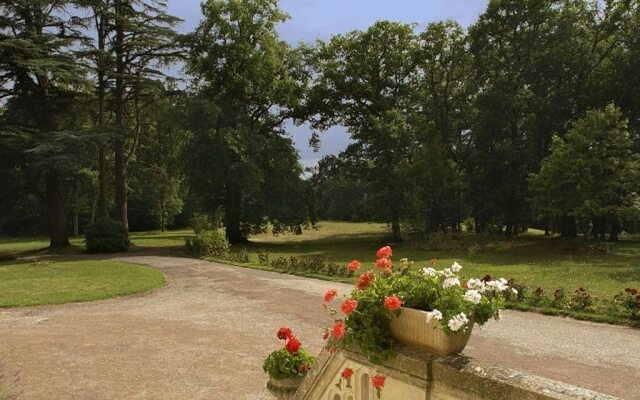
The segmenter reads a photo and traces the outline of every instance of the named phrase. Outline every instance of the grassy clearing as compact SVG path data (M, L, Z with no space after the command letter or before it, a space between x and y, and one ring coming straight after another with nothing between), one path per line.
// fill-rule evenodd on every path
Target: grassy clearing
M406 257L415 261L418 266L426 266L432 258L438 258L440 266L447 266L456 260L464 266L463 273L468 277L491 275L515 279L524 283L532 290L539 286L551 293L559 286L572 290L579 287L586 287L593 295L604 298L610 298L626 287L640 287L640 237L624 237L608 254L594 248L595 242L569 242L556 238L546 238L538 231L532 230L514 240L504 240L500 238L487 239L482 245L469 248L468 243L462 243L457 250L451 250L448 242L442 247L437 242L435 248L446 248L446 250L435 250L419 241L409 240L399 244L393 244L395 260ZM386 243L388 234L384 225L376 223L356 223L325 221L318 224L317 229L305 231L301 236L289 234L274 236L270 234L255 235L247 245L234 247L231 251L238 252L243 247L248 251L252 266L258 266L258 253L260 249L269 252L271 260L280 257L321 255L331 261L345 264L354 258L361 260L366 267L371 268L375 259L375 250ZM180 231L131 233L130 237L133 244L140 247L174 247L184 245L184 237L193 234L189 229ZM0 239L0 253L9 251L13 252L47 247L48 241L44 238ZM76 246L82 246L82 238L76 238L71 241Z
M164 285L165 280L162 274L156 270L148 267L127 263L107 261L74 261L62 262L15 260L0 263L0 307L16 307L49 304L58 304L103 299L147 291Z
M427 266L432 258L437 258L439 266L448 266L455 260L464 266L463 275L470 277L480 277L488 274L509 279L513 278L524 283L531 288L541 287L551 292L561 285L568 290L584 286L596 296L609 298L627 287L640 287L640 242L626 238L617 244L609 254L593 248L593 244L586 242L567 242L558 238L546 238L537 231L533 231L514 240L488 240L482 245L469 250L432 250L416 241L408 241L394 245L394 259L409 258L419 266ZM252 263L257 262L259 248L269 252L271 259L279 257L321 255L333 261L345 264L355 258L363 262L367 268L372 268L376 249L387 243L387 232L383 225L368 223L320 222L317 230L308 232L301 236L283 235L276 237L269 235L260 235L252 239L246 248L250 255Z
M183 246L185 236L193 235L193 231L189 230L177 230L173 231L161 232L156 231L152 232L134 232L130 233L130 240L135 247L168 247ZM49 239L45 237L30 237L14 238L0 237L0 256L5 255L37 250L43 250L47 248L49 244ZM80 253L84 252L84 237L74 237L69 240L71 245L67 248L58 250L59 252L66 253Z

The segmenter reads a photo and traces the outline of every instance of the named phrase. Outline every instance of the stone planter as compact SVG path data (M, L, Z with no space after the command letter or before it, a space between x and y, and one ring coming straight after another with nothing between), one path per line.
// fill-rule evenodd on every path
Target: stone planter
M267 387L270 392L279 400L292 400L299 386L302 381L303 377L295 377L293 378L275 379L271 378L267 383Z
M471 321L465 332L447 335L439 325L438 321L431 320L427 324L427 312L410 308L401 308L401 315L393 318L391 322L391 331L393 335L399 342L413 346L441 356L445 356L458 353L465 347L470 337L473 326L473 321Z

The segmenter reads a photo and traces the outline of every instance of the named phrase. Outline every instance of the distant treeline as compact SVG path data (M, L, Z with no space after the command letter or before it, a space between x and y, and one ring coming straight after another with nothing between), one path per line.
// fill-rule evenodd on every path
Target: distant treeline
M228 240L238 243L270 226L277 232L296 231L315 219L373 220L389 223L393 238L400 241L403 228L424 233L468 230L516 235L531 226L573 237L582 233L615 240L621 231L638 231L640 180L640 0L585 1L587 0L495 0L468 30L451 21L418 26L386 21L323 41L293 47L279 38L275 28L287 19L275 0L206 0L202 5L202 20L193 33L180 36L174 29L180 20L166 13L165 0L45 0L0 2L0 235L49 233L52 247L68 244L68 235L81 233L88 224L105 217L120 221L127 229L142 230L188 225L193 213L205 213L225 227ZM308 123L314 133L311 145L317 145L323 131L334 125L346 126L354 142L340 155L325 157L305 180L294 145L285 130L286 122ZM164 72L177 62L184 66L184 80L169 79Z

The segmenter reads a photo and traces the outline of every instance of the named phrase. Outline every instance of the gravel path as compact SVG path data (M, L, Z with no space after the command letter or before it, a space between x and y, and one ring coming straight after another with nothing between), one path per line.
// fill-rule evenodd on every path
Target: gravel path
M261 369L262 359L279 344L273 335L280 325L290 325L310 351L318 352L322 344L319 329L330 320L320 305L322 293L329 287L348 288L343 285L280 274L240 268L186 258L150 256L125 256L119 260L152 265L168 277L168 285L150 294L94 302L0 310L0 358L7 366L5 374L20 371L20 398L29 400L150 399L271 399L264 388L266 379ZM509 311L500 322L491 322L480 328L475 328L465 354L480 360L534 373L626 399L640 399L640 330Z

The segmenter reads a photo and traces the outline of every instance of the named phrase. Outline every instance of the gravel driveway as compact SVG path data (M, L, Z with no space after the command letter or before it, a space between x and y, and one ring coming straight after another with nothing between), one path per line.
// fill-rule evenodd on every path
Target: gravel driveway
M321 306L321 296L328 287L348 288L328 282L236 267L187 258L132 255L117 260L152 265L167 276L168 285L149 294L94 302L0 310L0 359L9 368L4 373L20 371L20 398L29 400L100 399L271 399L265 389L266 378L261 369L262 359L279 344L274 335L280 325L290 325L308 349L316 354L321 348L320 328L330 320ZM506 311L502 321L475 328L465 354L480 360L534 373L626 399L640 399L640 331L629 328L597 324L535 314Z

